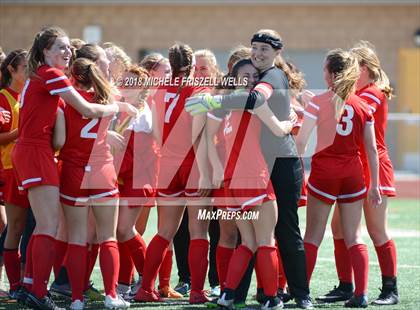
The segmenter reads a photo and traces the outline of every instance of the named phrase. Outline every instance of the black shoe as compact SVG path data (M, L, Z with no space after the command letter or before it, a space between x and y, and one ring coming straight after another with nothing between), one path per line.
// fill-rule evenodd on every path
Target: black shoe
M261 305L261 309L264 310L269 310L282 309L283 307L284 306L282 301L277 296L273 297L264 296L263 301Z
M24 287L22 285L16 293L15 298L17 302L21 305L26 305L26 301L28 293L29 293L27 289Z
M382 289L380 289L381 292L379 296L376 300L371 303L374 305L392 305L397 304L399 303L399 299L397 287L397 282L396 278L386 277L382 276L382 282L383 284Z
M59 284L59 283L55 281L51 284L50 288L50 292L54 295L58 297L72 298L72 293L71 288L69 283Z
M346 301L350 299L353 295L353 291L354 291L352 283L348 283L340 282L339 286L334 286L334 289L333 289L326 294L318 297L316 299L317 301L327 303L331 303L341 301Z
M357 296L353 295L349 300L345 302L344 307L351 308L364 308L368 307L368 299L366 295L361 295Z
M295 297L295 301L297 306L298 307L302 309L314 309L311 298L308 296L306 297Z
M49 294L40 299L33 294L28 292L26 301L26 305L32 308L32 309L47 310L65 310L65 308L61 308L57 306L56 306L54 302Z
M260 304L262 304L264 297L264 293L263 288L257 288L257 292L255 297L256 301Z
M286 303L293 299L291 295L288 293L286 293L279 289L277 295L278 298L284 303Z
M235 292L231 289L225 288L221 293L221 295L217 302L218 305L224 308L231 309L235 308L234 307Z

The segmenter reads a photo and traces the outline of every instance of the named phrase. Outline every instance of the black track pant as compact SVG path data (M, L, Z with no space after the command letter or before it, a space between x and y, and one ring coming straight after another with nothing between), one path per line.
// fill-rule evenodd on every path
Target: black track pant
M271 181L274 188L277 199L278 211L278 221L275 230L275 236L279 245L279 248L283 263L285 273L290 291L293 297L305 297L309 295L309 290L306 272L306 262L304 246L299 227L299 220L297 211L299 198L300 198L303 178L302 165L299 158L276 158L271 176Z
M188 224L188 213L185 209L182 221L178 230L174 237L173 242L178 272L179 282L190 283L190 274L188 262L188 257L190 238Z

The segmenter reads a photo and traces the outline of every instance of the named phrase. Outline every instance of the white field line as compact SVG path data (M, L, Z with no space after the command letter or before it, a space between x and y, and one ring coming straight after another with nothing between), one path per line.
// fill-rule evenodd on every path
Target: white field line
M398 264L397 267L400 268L405 268L420 269L420 266L418 265L412 265L402 264ZM335 259L333 258L328 258L318 257L317 260L318 261L333 263L335 263ZM379 263L374 261L369 261L369 265L375 266L379 266Z

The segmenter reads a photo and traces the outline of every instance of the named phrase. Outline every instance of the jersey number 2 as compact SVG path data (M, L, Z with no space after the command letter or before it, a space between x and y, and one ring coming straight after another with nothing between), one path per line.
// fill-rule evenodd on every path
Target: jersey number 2
M93 119L82 128L80 136L83 138L90 139L96 139L97 137L97 133L91 132L89 131L94 127L95 127L98 122L98 119L96 118L94 119Z
M353 107L349 105L345 105L344 108L347 113L347 115L342 117L341 121L337 124L336 129L337 133L343 136L348 136L351 132L353 128L353 124L352 119L354 116L354 111Z

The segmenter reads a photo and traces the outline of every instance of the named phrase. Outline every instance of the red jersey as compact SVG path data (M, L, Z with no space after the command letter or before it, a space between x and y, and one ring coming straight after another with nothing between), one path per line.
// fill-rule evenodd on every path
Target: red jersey
M311 173L327 178L348 177L351 173L353 168L361 165L359 150L363 140L365 124L369 122L373 123L373 118L365 102L356 95L350 95L344 106L344 111L338 123L335 119L335 110L333 100L333 92L329 91L325 93L314 97L304 112L306 116L315 120L317 125L317 142L316 153L312 156Z
M184 110L185 100L195 94L208 91L208 88L202 87L184 86L179 91L179 86L174 85L159 87L154 97L154 103L156 107L158 123L162 137L161 155L163 160L168 159L175 162L179 166L183 162L188 164L192 164L194 160L194 153L192 143L192 128L193 118L189 113Z
M59 158L65 162L74 164L78 166L85 166L89 164L102 164L112 162L113 158L109 146L106 142L107 133L112 117L99 118L89 119L82 116L79 112L69 105L66 105L64 109L64 113L66 121L66 140L64 145L60 152ZM89 102L93 102L94 92L80 91L78 92Z
M225 180L232 180L231 186L235 186L233 181L240 179L262 179L268 182L270 178L265 160L260 147L261 122L259 118L253 115L249 112L237 111L233 111L226 116L224 124L224 130L226 153L226 158L227 162L225 170Z
M368 103L369 107L372 111L375 122L375 134L378 153L379 160L383 157L388 157L387 151L387 147L385 141L385 136L387 125L387 119L388 109L387 100L385 94L372 82L356 92L357 95Z
M62 100L59 96L60 93L67 91L73 88L68 78L63 72L56 68L49 67L48 65L41 65L36 72L36 76L32 77L26 81L22 94L21 99L19 119L19 138L18 143L23 143L27 142L34 144L47 145L51 147L52 136L58 108L59 104Z

